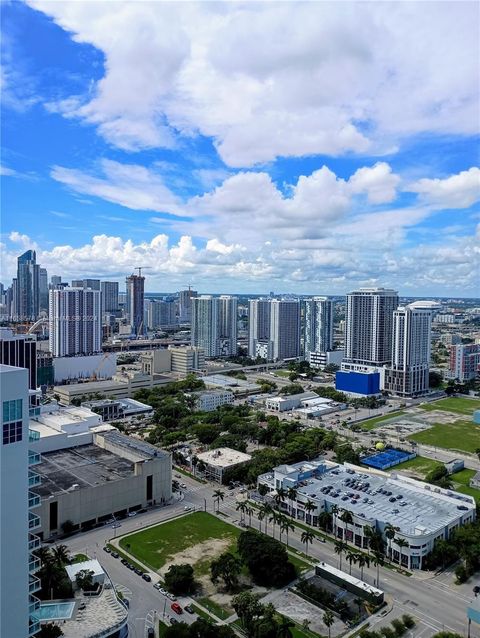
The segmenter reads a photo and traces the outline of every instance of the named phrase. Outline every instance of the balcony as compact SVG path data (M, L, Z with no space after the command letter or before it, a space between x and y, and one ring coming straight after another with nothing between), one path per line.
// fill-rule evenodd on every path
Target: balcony
M33 534L29 533L28 549L30 553L31 552L37 549L41 546L41 541L39 537Z
M29 613L30 615L35 613L40 607L40 600L38 599L34 596L30 595L29 598Z
M30 429L28 430L29 438L29 443L32 443L39 440L40 438L40 434L39 432L35 430Z
M29 575L29 589L28 587L29 594L33 594L40 590L41 588L41 583L40 579L32 575Z
M29 470L28 477L28 486L30 487L34 487L40 485L41 481L41 479L39 475L38 475L34 472Z
M39 620L35 617L31 616L29 620L29 632L28 636L31 637L35 635L40 629L40 624Z
M35 572L39 570L41 565L41 560L33 556L29 559L29 572L30 574Z
M41 455L31 450L29 450L28 455L28 462L29 466L32 466L40 463L41 461Z
M39 495L29 491L28 494L28 507L30 508L34 508L40 505L41 500Z
M31 531L35 529L37 529L41 526L41 522L39 517L31 512L29 512L29 514L28 529Z

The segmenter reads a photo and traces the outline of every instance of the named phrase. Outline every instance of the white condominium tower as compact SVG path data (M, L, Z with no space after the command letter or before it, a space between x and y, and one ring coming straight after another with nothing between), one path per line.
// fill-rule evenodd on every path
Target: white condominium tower
M387 367L385 375L385 389L390 391L399 396L417 396L428 392L429 386L429 369L430 357L432 310L424 307L418 307L414 304L399 308L393 312L393 332L392 365Z
M35 614L39 607L39 601L34 595L41 587L39 579L33 575L40 568L40 561L31 553L40 547L42 541L32 533L40 528L40 518L30 510L40 505L40 497L28 489L39 483L39 477L28 468L40 462L40 455L28 451L29 437L29 405L28 370L1 364L0 369L0 390L1 400L2 434L0 453L0 570L0 636L7 638L26 638L39 632L40 626Z
M270 332L271 310L271 299L249 299L249 343L248 352L250 357L254 359L258 357L265 359L270 359Z
M49 290L49 348L54 357L82 355L87 355L101 352L102 338L101 307L101 292L82 288L67 288Z
M203 348L207 357L231 356L237 354L237 298L228 296L214 297L207 295L203 295L199 297L192 298L192 313L191 340L192 346Z
M313 297L315 298L305 300L304 305L304 354L307 359L310 352L328 352L333 350L333 302L326 297Z
M297 300L271 300L270 334L270 359L277 361L292 358L296 358L300 356L300 302Z
M392 352L393 312L398 306L398 294L395 290L380 288L363 288L347 294L345 334L345 352L344 363L351 364L359 364L365 366L382 366L391 362Z

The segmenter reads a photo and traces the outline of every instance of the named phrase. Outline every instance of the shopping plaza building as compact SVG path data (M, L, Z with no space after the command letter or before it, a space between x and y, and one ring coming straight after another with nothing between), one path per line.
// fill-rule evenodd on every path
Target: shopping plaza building
M369 548L368 528L372 528L382 535L386 548L394 561L409 569L421 569L424 558L433 548L436 540L449 538L455 529L474 520L476 515L476 505L473 497L418 481L394 472L390 474L379 470L372 470L350 464L341 465L323 460L316 460L287 465L280 465L269 473L258 476L257 484L266 486L268 493L265 498L273 497L281 487L288 494L289 487L295 489L279 504L281 509L296 519L317 527L320 514L328 511L332 516L332 522L337 537L360 548ZM388 539L385 532L390 524L396 528L394 539ZM352 514L352 522L344 523L341 519L344 510Z

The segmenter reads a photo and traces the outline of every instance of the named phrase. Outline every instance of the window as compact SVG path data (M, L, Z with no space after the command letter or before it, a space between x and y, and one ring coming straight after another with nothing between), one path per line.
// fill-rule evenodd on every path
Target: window
M22 421L16 421L18 422L3 424L3 445L17 442L22 441L22 433L23 425Z
M22 414L22 399L16 399L18 400L3 401L3 423L6 423L14 421L21 420L23 415Z

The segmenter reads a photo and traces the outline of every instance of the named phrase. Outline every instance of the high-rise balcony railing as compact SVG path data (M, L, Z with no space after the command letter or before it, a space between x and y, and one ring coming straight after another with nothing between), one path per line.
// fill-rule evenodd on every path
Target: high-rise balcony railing
M35 635L40 629L40 623L38 619L34 616L29 617L29 635L28 633L29 638Z
M40 505L41 499L38 495L30 491L28 493L28 507L30 508L34 508Z
M32 443L39 440L40 438L40 434L39 432L35 430L30 429L28 430L29 438L29 443Z
M40 600L34 596L33 595L29 595L29 614L35 614L35 613L40 607Z
M29 575L29 594L33 594L40 590L41 588L41 583L40 579L32 575Z
M29 560L29 573L34 573L40 569L41 563L40 559L32 555L31 556Z
M39 537L33 534L29 533L28 548L29 551L31 552L37 549L41 546L41 541Z
M31 532L32 530L37 529L41 526L41 522L40 517L36 515L31 512L29 512L29 518L28 527Z
M39 475L34 472L29 470L28 477L28 486L30 487L34 487L40 485L41 481L41 479Z
M40 463L41 461L41 455L38 453L31 450L29 450L28 455L28 462L29 466L32 466Z

